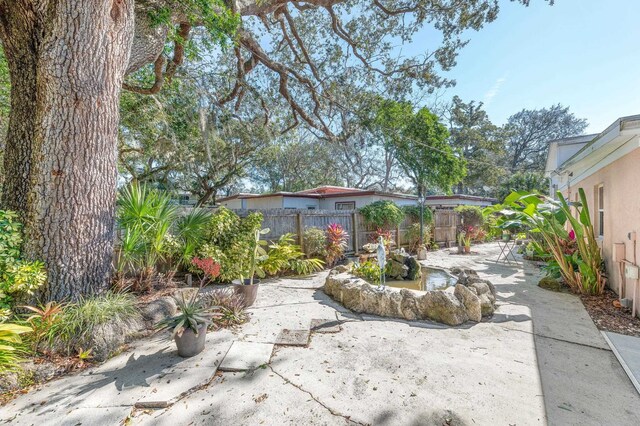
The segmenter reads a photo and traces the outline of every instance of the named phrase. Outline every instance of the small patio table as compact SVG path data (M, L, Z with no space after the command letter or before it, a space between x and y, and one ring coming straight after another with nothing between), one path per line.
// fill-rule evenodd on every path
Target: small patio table
M502 240L498 240L498 244L501 250L500 254L496 260L496 264L501 262L504 263L511 264L511 260L510 262L509 257L510 256L516 264L518 262L513 253L513 250L516 244L516 239L511 240L507 241Z

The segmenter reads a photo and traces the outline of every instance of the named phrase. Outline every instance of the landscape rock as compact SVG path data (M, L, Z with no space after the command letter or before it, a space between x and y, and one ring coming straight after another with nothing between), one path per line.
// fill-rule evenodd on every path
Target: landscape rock
M419 315L417 307L416 293L406 289L401 289L399 293L402 298L400 306L400 311L402 318L409 320L415 320L419 318Z
M560 292L564 291L564 287L563 287L562 283L555 279L550 277L544 277L539 281L538 286L544 289L546 289L551 291Z
M429 291L417 298L417 308L423 318L429 319L449 325L455 326L466 322L469 318L464 305L450 292L446 291Z
M191 299L194 295L196 293L199 291L199 287L182 287L184 288L179 288L174 291L173 293L173 297L177 299L181 299L183 297L187 301Z
M387 276L393 279L400 280L405 279L408 275L409 271L409 267L404 264L399 262L393 259L388 263L388 271Z
M405 263L408 268L408 273L406 279L411 280L415 280L419 279L422 275L422 269L421 265L415 257L409 256Z
M342 273L349 272L350 268L349 266L345 265L339 265L332 269L332 272L335 271L335 273Z
M390 256L390 260L388 264L389 270L387 276L392 279L401 280L416 280L420 278L422 274L422 267L415 257L412 256L408 253L401 249L393 251Z
M101 362L107 359L117 351L125 344L140 337L146 329L146 325L141 316L128 318L126 321L110 321L104 324L95 326L92 331L91 336L84 342L80 346L84 348L92 348L92 352L93 360Z
M482 316L489 316L494 314L495 308L494 302L490 299L490 297L489 293L485 293L479 296L479 298L480 299Z
M143 318L147 322L149 326L153 326L159 322L176 314L177 310L177 306L174 297L164 296L140 307L140 311Z
M474 291L469 288L465 286L460 284L456 284L454 294L460 301L465 307L468 316L470 321L480 322L482 318L482 312L480 299Z

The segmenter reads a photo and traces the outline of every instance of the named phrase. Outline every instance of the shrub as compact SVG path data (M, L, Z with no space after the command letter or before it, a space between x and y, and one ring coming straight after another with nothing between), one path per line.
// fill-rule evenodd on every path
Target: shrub
M309 259L304 259L304 253L298 245L293 244L294 240L294 234L289 233L280 237L279 242L271 242L268 247L267 254L264 260L259 261L259 265L266 274L271 275L275 275L279 273L291 271L300 275L308 275L322 269L324 264L322 260L313 258Z
M246 277L248 272L248 261L251 257L255 246L255 233L260 230L263 216L259 213L251 213L246 218L241 218L230 210L221 206L211 217L206 236L206 242L196 250L198 257L211 258L220 264L220 281L229 282L242 276Z
M405 233L405 237L409 245L409 249L411 252L415 252L418 250L420 243L420 223L414 223L407 229ZM431 238L431 229L430 225L425 224L423 231L423 243L428 246Z
M313 227L305 229L303 238L304 242L304 249L308 257L315 258L325 258L327 251L327 238L324 231L321 229Z
M27 261L22 259L21 246L23 241L21 223L17 221L17 213L0 209L0 321L6 321L11 315L11 311L16 298L31 295L46 282L46 275L43 262L38 261Z
M357 276L367 281L372 284L379 284L381 276L381 271L379 266L376 261L367 261L362 263L354 265L352 269L352 273Z
M31 328L17 324L7 323L0 323L0 373L16 370L21 359L19 352L19 346L22 342L20 335L26 333L31 332Z
M334 223L327 226L327 249L326 262L329 267L334 266L337 262L343 258L347 246L348 234L340 224Z
M474 227L474 228L482 226L484 222L484 218L482 209L478 206L469 206L463 205L455 208L454 210L459 213L462 219L462 223L464 227Z
M405 215L415 222L420 222L420 206L412 205L407 205L402 207L402 209ZM423 210L423 219L425 224L429 224L433 222L433 213L431 209L426 205Z
M366 224L374 226L377 228L389 229L397 226L404 220L405 214L401 208L393 202L388 200L379 200L359 209L360 214L362 215L366 223Z
M102 295L81 298L75 303L69 304L62 312L59 320L49 330L47 338L50 347L61 350L68 355L75 354L79 349L86 350L91 349L94 332L100 327L108 323L118 323L123 326L138 318L140 314L135 304L136 300L131 294L109 292Z

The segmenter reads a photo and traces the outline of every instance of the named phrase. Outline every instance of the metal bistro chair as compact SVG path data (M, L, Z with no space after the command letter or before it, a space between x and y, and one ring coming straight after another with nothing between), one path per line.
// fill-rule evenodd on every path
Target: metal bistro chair
M517 259L515 257L513 253L513 249L515 248L517 239L511 239L507 241L503 240L498 240L498 244L501 250L500 254L496 260L496 263L501 263L511 264L510 256L512 260L513 258L513 262L517 263Z

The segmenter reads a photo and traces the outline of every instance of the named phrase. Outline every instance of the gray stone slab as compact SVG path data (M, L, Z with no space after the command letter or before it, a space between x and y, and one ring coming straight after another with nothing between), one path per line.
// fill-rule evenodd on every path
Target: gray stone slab
M310 324L310 328L311 332L320 333L339 333L342 329L340 325L340 321L336 319L312 319Z
M283 329L279 334L276 339L275 344L285 346L306 346L309 344L310 334L310 329L299 329L295 330L287 329Z
M220 371L240 371L253 370L261 366L269 363L273 351L274 345L270 343L242 342L238 341L234 341L219 367Z
M603 331L602 333L605 339L610 346L613 352L636 389L640 394L640 338L616 333Z

